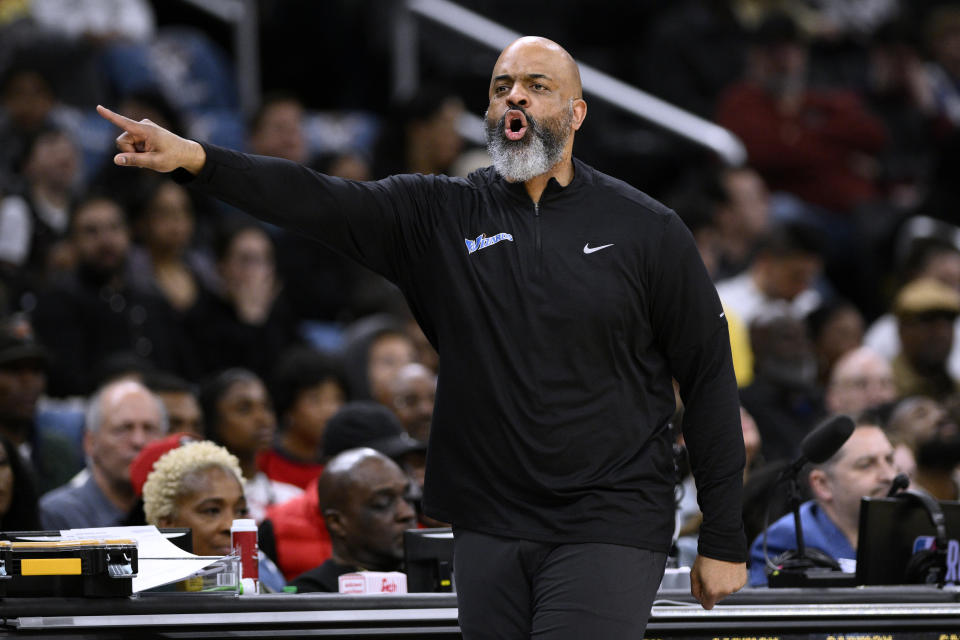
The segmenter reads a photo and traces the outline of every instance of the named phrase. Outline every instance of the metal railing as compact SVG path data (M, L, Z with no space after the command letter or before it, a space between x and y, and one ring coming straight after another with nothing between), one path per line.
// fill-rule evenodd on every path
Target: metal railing
M594 96L626 111L650 123L712 151L729 165L738 166L745 163L748 155L742 142L728 130L651 95L578 61L584 92ZM394 24L393 61L394 97L407 97L416 89L418 72L416 19L428 19L498 52L522 35L447 0L406 0L406 11L399 11Z

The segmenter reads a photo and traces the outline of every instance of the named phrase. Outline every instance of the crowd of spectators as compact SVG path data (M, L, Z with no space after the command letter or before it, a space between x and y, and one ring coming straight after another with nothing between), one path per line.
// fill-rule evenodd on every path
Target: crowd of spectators
M437 379L436 355L393 285L315 242L254 221L226 205L200 197L168 176L117 169L110 162L116 133L92 111L99 101L134 119L147 118L180 134L295 161L344 178L368 180L403 171L453 174L467 170L472 154L457 125L476 98L424 83L414 98L384 110L320 112L299 98L300 85L265 94L249 119L241 111L229 56L201 30L159 23L147 0L77 1L68 17L54 0L0 3L0 524L5 529L80 527L151 521L181 526L201 499L220 500L226 513L263 520L266 549L287 580L318 566L298 583L324 589L338 570L358 566L395 567L399 551L382 537L415 522L437 526L416 508ZM772 471L798 455L800 441L821 419L840 413L856 415L872 440L889 443L892 468L938 499L960 499L955 469L960 461L960 235L956 170L960 149L960 9L950 3L881 0L713 1L647 8L640 40L606 43L617 55L611 69L626 80L730 129L747 146L747 165L734 168L685 150L687 163L674 179L646 184L631 166L595 165L668 202L688 225L720 293L729 321L749 463L744 511L750 538L759 533L752 519ZM131 483L135 460L168 432L216 442L169 473L164 507L146 506L149 468ZM812 473L810 517L831 518L850 546L849 514L831 507L837 462ZM683 477L677 531L689 540L696 536L695 486ZM371 531L369 484L391 482L390 510L379 515L388 531ZM592 60L610 60L588 35L566 37L569 25L553 37ZM604 123L588 119L586 154L601 157ZM211 518L195 546L207 551L224 529Z

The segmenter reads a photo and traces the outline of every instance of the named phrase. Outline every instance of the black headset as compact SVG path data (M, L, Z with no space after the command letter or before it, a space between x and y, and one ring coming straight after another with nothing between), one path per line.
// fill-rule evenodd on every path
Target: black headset
M936 531L933 548L920 550L914 553L907 562L904 575L905 583L910 584L935 584L942 588L945 582L948 540L945 518L938 501L926 493L909 490L905 490L891 496L897 498L902 498L909 502L920 505L926 512Z

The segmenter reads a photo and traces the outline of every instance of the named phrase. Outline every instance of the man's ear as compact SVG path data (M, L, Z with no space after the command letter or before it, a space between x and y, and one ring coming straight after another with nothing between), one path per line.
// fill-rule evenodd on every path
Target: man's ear
M345 517L338 509L332 508L328 508L323 511L323 515L326 526L331 538L335 537L346 538L346 533L347 529L345 523Z
M83 445L84 453L86 458L91 458L95 448L96 434L90 431L85 430L83 436Z
M832 489L830 480L826 473L820 469L815 469L810 472L808 482L814 497L821 502L829 502L832 498Z
M573 120L572 127L575 131L580 129L587 113L587 103L581 98L573 99Z
M174 520L172 516L165 516L158 518L157 525L155 525L159 528L175 528Z

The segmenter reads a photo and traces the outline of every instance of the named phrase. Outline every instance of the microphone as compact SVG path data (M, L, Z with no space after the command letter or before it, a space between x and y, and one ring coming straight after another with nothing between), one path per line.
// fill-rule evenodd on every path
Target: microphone
M891 497L908 487L910 483L908 476L903 473L899 473L894 478L886 497Z
M804 437L800 444L801 455L790 465L782 471L775 484L789 480L788 503L793 514L795 534L797 545L795 550L790 550L778 557L779 566L772 561L767 554L767 541L768 529L766 525L763 534L763 549L767 564L768 584L772 586L806 586L806 569L825 566L835 570L840 568L833 559L828 557L819 557L825 554L808 553L805 545L800 514L801 496L799 488L798 475L803 466L809 462L820 464L830 459L843 445L855 429L854 421L848 416L842 414L828 418Z
M828 418L803 438L800 444L801 455L779 475L781 480L799 473L803 466L809 462L816 464L823 463L833 456L843 445L852 433L855 427L854 421L848 416L842 414Z
M812 431L803 439L800 445L802 454L807 460L816 464L823 463L833 456L843 445L854 431L855 425L853 420L847 415L837 415L827 420Z

